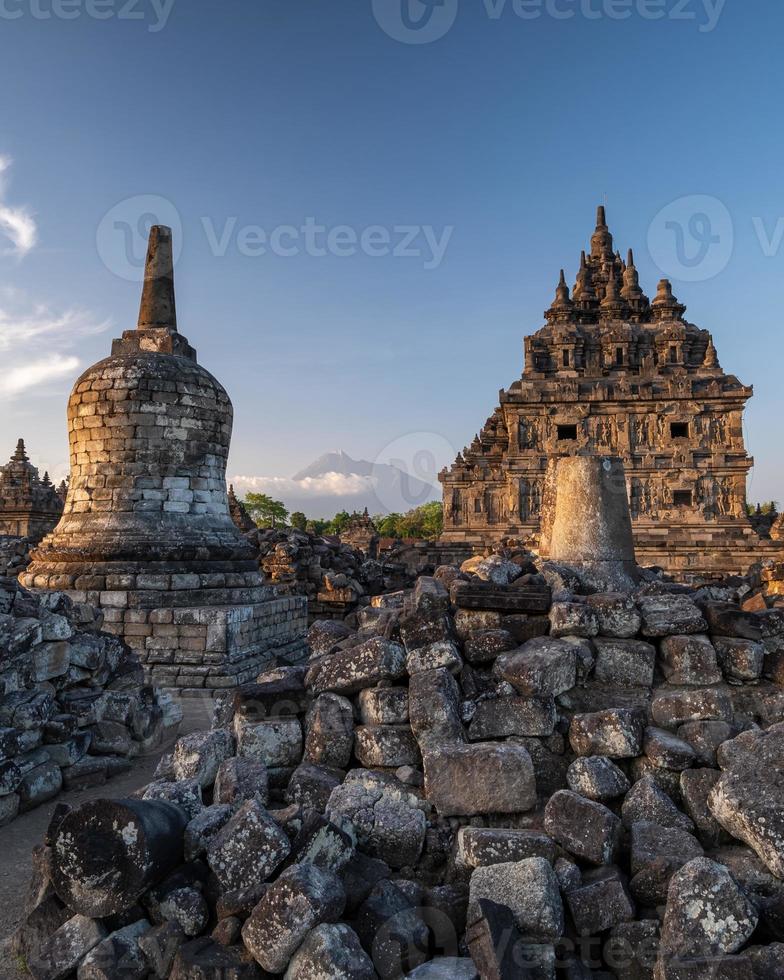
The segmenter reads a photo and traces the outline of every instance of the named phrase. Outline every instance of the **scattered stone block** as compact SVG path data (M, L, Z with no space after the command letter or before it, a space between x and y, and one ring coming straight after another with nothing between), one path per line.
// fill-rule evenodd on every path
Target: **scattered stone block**
M367 768L379 767L394 768L406 765L418 766L420 762L420 754L419 747L410 726L361 726L356 729L355 738L355 754L360 763Z
M635 757L641 753L645 725L644 718L640 712L633 709L611 708L602 711L573 715L569 731L569 740L573 750L579 755L584 756L602 755L612 759Z
M358 701L362 723L368 725L406 724L409 720L409 692L407 687L380 687L361 690L359 694Z
M295 766L302 760L302 730L298 718L281 717L253 723L247 722L238 717L235 721L235 733L237 741L237 752L240 757L254 759L264 764L267 768Z
M707 631L707 623L697 605L687 595L670 594L642 596L638 601L642 622L641 632L646 637L662 637L683 634L703 633Z
M669 882L673 874L695 857L703 857L703 849L699 842L688 832L677 827L665 827L653 822L639 821L631 825L631 845L630 862L631 874L630 889L636 901L645 906L653 908L666 902Z
M690 744L677 736L663 729L651 726L646 728L643 741L643 750L646 756L656 767L679 771L689 768L695 763L696 758L694 750Z
M213 799L215 803L238 805L250 799L256 799L265 806L269 798L268 774L266 765L258 759L234 757L221 762L216 775L213 790Z
M653 683L656 655L655 647L643 641L628 639L600 638L594 640L595 656L594 678L600 683L617 685L650 687Z
M354 694L367 687L372 687L382 681L393 681L405 677L405 648L399 643L379 637L375 637L350 649L336 652L316 662L309 668L305 680L306 684L316 695L327 691L345 695Z
M599 628L599 636L614 638L631 638L636 636L640 629L641 623L641 615L634 600L627 593L598 593L587 597L587 602L592 608L596 614Z
M321 813L326 807L332 791L341 784L345 776L344 771L303 762L294 772L289 781L286 793L287 802L300 805L304 808L317 810Z
M576 676L576 656L573 646L562 640L545 637L540 637L527 642L518 651L504 654L498 657L493 666L493 674L509 683L519 692L528 696L556 696L574 687Z
M78 914L69 919L41 944L40 948L34 950L27 964L29 971L36 980L63 980L74 972L83 958L107 936L107 930L100 921Z
M510 743L477 743L469 745L454 744L426 750L423 754L426 796L441 816L467 816L486 813L519 813L532 809L536 802L536 782L531 758L524 747Z
M754 640L725 636L715 636L714 642L720 667L728 681L732 683L752 683L758 681L761 677L766 653L764 645L760 642Z
M674 685L685 685L698 686L715 684L721 681L722 677L717 662L716 650L708 638L702 635L693 635L689 636L678 635L665 637L662 641L660 648L661 652L660 667L667 681Z
M580 637L595 637L599 631L598 616L593 606L586 603L559 601L554 601L549 611L550 627L550 635L555 638L567 636Z
M612 863L618 847L621 831L621 821L607 808L601 804L587 799L569 790L561 790L551 796L545 808L544 819L545 831L558 843L575 856L597 865Z
M508 695L479 702L469 725L469 739L474 740L512 736L545 737L554 733L557 717L555 703L552 697L527 697Z
M261 967L269 972L278 973L285 971L292 956L310 931L322 923L332 923L338 920L344 909L345 897L342 885L337 876L309 864L297 864L286 869L269 888L242 928L243 942Z
M519 640L506 629L476 629L469 632L464 641L464 651L466 659L473 664L481 664L493 662L500 654L515 649L519 644Z
M693 689L695 690L665 691L654 695L651 705L651 714L656 724L666 728L675 727L686 722L716 720L731 722L733 718L732 702L724 691L713 689Z
M617 868L602 868L586 873L580 886L567 892L566 899L577 933L584 936L593 935L633 919L635 914L635 907L623 877Z
M629 828L638 821L652 822L664 827L676 827L692 833L695 827L691 820L675 806L672 800L656 783L651 776L644 776L635 783L624 799L621 810L624 825Z
M512 862L518 862L533 857L542 857L552 864L555 857L555 844L549 836L537 831L494 828L462 827L457 833L456 858L457 864L473 868Z
M207 861L225 891L247 888L256 883L265 881L287 856L291 848L289 839L257 800L248 800L212 839L207 848Z
M309 933L290 960L284 980L315 980L321 978L332 980L377 980L373 962L363 949L355 932L348 925L340 923L322 923Z
M370 957L381 980L390 980L404 976L429 959L429 945L430 933L418 910L400 888L390 881L383 880L376 884L358 911L355 922L355 929L363 947Z
M672 959L688 959L713 957L736 952L747 942L757 925L758 917L756 910L725 867L704 857L698 857L689 862L673 875L669 885L666 909L662 927L660 958L663 964Z
M212 730L192 733L179 739L175 746L172 763L172 769L175 780L195 779L203 789L213 784L221 763L233 755L235 747L234 738L229 731L220 728Z
M476 912L478 899L483 898L499 902L510 909L523 936L533 939L553 940L560 938L564 929L563 909L558 880L549 861L541 857L532 857L516 862L501 863L476 868L472 873L470 883L469 918Z
M606 756L590 756L576 759L567 769L567 779L569 787L573 792L592 800L603 802L622 796L629 790L630 784L626 774Z
M411 727L420 747L452 741L464 741L465 737L460 712L460 694L455 678L446 670L442 668L419 673L410 678L408 705Z
M308 711L305 725L306 733L304 751L304 759L312 763L339 768L347 768L350 763L354 740L354 730L353 709L350 701L339 695L331 693L325 693L318 696Z

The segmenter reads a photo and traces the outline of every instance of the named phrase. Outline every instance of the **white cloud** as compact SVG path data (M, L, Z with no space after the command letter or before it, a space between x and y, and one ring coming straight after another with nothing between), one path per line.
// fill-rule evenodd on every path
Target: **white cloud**
M13 163L9 157L0 155L0 233L10 240L12 247L3 249L3 254L22 256L26 255L35 245L37 240L37 228L35 220L27 208L22 206L12 206L5 201L8 180L6 175Z
M278 498L306 500L313 497L333 496L337 497L358 495L375 489L375 482L372 477L353 474L343 474L335 472L330 472L318 477L310 477L297 481L282 477L247 476L237 475L231 481L238 490L267 493Z
M0 305L0 352L3 369L0 375L0 400L7 401L20 396L46 392L49 383L74 375L80 366L79 358L67 352L81 339L105 331L110 321L99 322L85 311L71 310L58 314L39 304L30 306L17 291L3 290L0 301L10 305Z

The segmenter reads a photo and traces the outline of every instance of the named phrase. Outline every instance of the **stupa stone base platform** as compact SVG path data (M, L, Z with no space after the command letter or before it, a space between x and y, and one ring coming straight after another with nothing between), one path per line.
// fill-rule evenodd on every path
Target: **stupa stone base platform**
M102 610L105 630L123 638L140 658L149 682L163 688L176 688L180 692L222 689L251 681L261 671L276 663L293 664L306 657L307 602L303 596L280 596L274 586L261 585L258 571L198 574L146 571L118 573L116 567L102 572L100 566L78 572L52 564L45 573L24 576L28 588L62 590L76 602L86 602Z

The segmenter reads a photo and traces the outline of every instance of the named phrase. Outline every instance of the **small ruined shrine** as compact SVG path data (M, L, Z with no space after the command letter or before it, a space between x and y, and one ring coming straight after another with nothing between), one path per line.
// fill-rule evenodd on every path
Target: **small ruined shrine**
M569 291L563 271L544 327L524 340L525 362L522 378L500 393L500 403L472 443L439 478L443 486L444 532L440 543L481 549L510 536L537 540L544 501L546 472L551 461L565 455L619 456L624 464L638 560L643 564L655 564L683 577L745 571L759 556L760 543L746 514L746 477L753 463L743 443L743 409L753 390L722 370L710 333L685 320L686 307L675 298L669 280L661 280L652 301L642 291L631 249L624 261L615 247L601 206L588 254L582 253L574 289Z
M47 473L41 478L38 470L30 461L26 452L24 440L19 438L16 449L9 462L0 468L0 536L27 538L36 544L59 522L63 509L63 502L51 482Z
M113 342L111 356L90 367L76 382L68 403L70 477L64 511L58 526L42 541L21 581L27 588L60 590L103 609L105 628L123 637L139 654L151 681L163 687L219 689L248 681L273 660L303 656L307 606L303 597L281 597L262 579L254 550L230 516L225 476L233 419L231 400L222 385L197 362L196 352L176 327L171 229L157 226L151 229L138 327Z
M371 558L375 559L378 554L379 536L378 531L366 507L363 513L353 513L344 531L340 533L340 541Z

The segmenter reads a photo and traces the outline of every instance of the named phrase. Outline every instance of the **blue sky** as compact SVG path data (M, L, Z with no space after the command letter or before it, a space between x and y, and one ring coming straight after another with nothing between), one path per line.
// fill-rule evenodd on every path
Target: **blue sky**
M138 225L148 211L181 227L177 280L180 327L233 398L236 417L229 476L287 477L330 448L371 460L402 457L421 442L442 462L471 439L496 403L497 392L521 374L523 336L539 328L563 264L570 282L593 227L596 204L605 201L618 248L633 246L646 292L667 272L692 321L713 331L723 366L756 388L746 420L748 446L756 458L750 496L784 498L780 319L784 261L784 172L780 118L784 66L779 52L784 13L778 0L451 0L430 11L412 0L276 0L0 0L0 158L0 350L6 382L0 381L0 459L24 434L35 462L59 475L66 471L65 400L75 375L108 353L111 337L135 325L138 302ZM679 252L672 221L685 229ZM425 26L405 28L404 14Z

